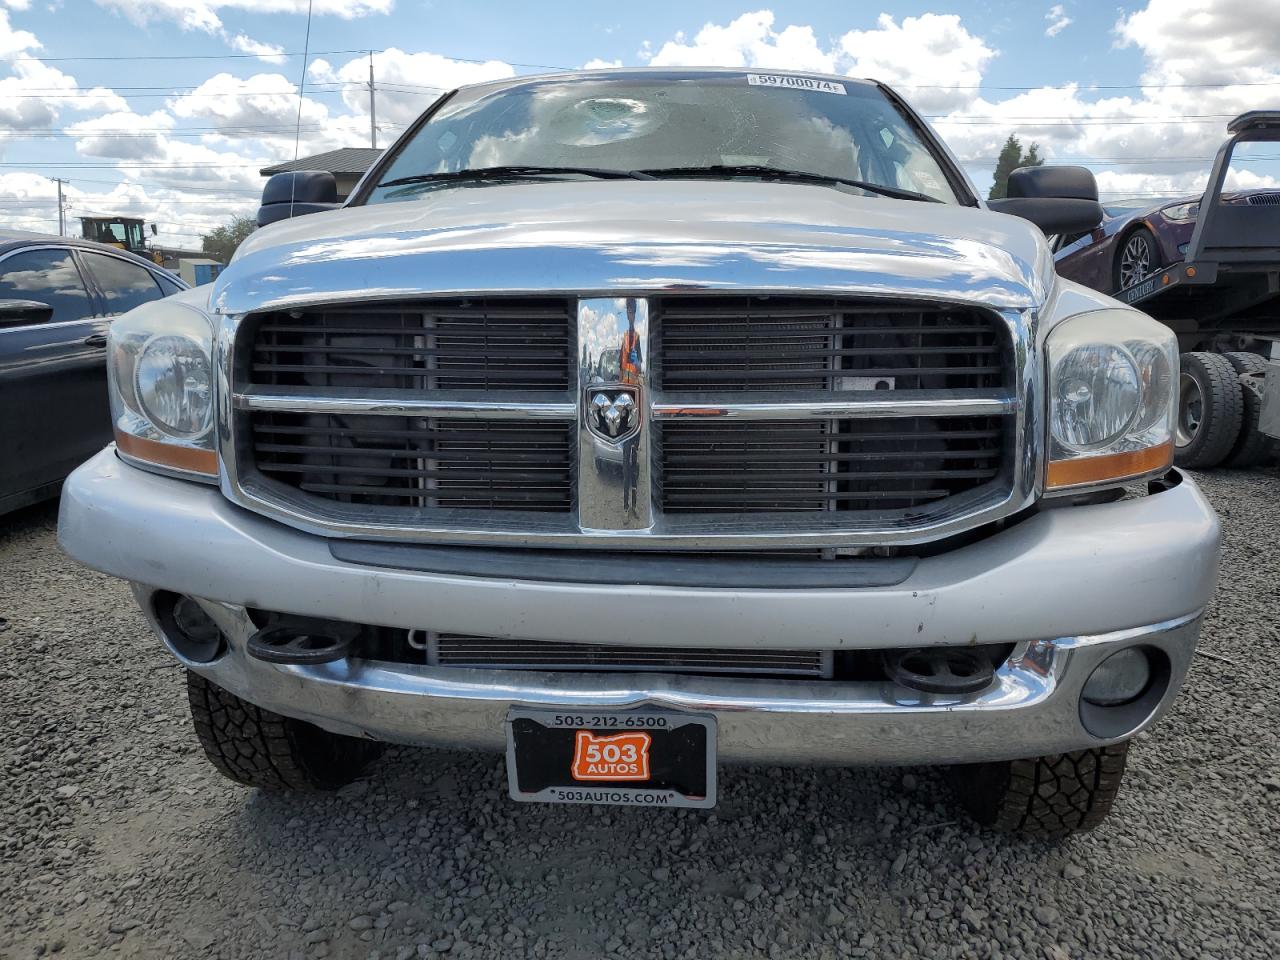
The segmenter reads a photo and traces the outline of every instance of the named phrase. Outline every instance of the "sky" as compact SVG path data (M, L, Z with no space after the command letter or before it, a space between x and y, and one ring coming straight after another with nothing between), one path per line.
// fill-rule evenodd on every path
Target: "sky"
M378 146L385 146L444 90L485 79L586 66L711 65L800 70L868 77L890 83L929 120L985 192L1000 145L1013 132L1052 161L1082 163L1094 169L1105 198L1190 194L1201 190L1228 119L1246 110L1280 106L1280 4L1272 0L1063 0L939 0L935 2L793 2L765 6L745 0L691 0L626 4L564 0L446 3L441 0L314 0L308 37L307 0L0 0L0 226L57 232L56 177L64 180L69 233L80 214L127 214L156 224L160 243L198 249L201 233L256 210L263 166L341 146L370 146L368 66L374 67ZM1243 187L1280 185L1280 148L1264 144L1235 167L1231 183Z

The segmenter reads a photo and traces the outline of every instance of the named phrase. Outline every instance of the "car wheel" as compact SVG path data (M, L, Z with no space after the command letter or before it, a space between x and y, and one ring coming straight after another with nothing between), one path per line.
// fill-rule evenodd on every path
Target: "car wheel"
M267 711L239 698L195 673L187 672L188 696L194 729L208 760L227 778L244 785L270 790L333 791L355 780L367 763L382 752L382 744L327 732L315 725Z
M1148 229L1140 227L1126 236L1120 246L1115 262L1113 279L1116 291L1122 290L1134 285L1161 267L1157 243L1154 235Z
M1240 435L1244 404L1242 389L1236 369L1225 356L1207 352L1191 352L1180 355L1179 393L1175 426L1175 461L1178 466L1199 469L1217 467L1232 451Z
M1275 455L1278 442L1258 429L1262 405L1262 398L1258 379L1267 372L1267 361L1258 354L1243 352L1229 352L1224 355L1234 368L1239 378L1250 377L1252 384L1241 379L1242 406L1242 422L1237 441L1225 461L1228 466L1242 468L1257 466Z
M1052 840L1095 828L1108 816L1121 785L1129 746L1128 741L1074 752L1017 760L948 767L947 777L954 793L978 824L998 830Z

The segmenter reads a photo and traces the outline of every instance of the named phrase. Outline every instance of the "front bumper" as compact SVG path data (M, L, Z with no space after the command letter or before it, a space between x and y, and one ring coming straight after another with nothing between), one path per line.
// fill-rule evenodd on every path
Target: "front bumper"
M891 585L777 589L573 582L474 576L365 566L335 559L327 542L233 507L214 488L162 477L125 465L108 449L73 473L64 486L59 535L64 550L90 567L130 580L147 610L151 591L163 589L202 598L229 637L229 652L214 663L189 666L252 703L340 732L399 742L498 748L503 744L503 719L512 704L597 709L648 705L713 712L719 719L720 754L729 759L788 762L951 763L1056 753L1120 739L1095 737L1080 720L1079 692L1094 667L1118 648L1141 643L1160 652L1168 667L1165 690L1124 737L1152 723L1167 709L1191 661L1202 611L1215 586L1219 532L1216 516L1190 480L1150 497L1108 504L1050 509L976 543L919 562L904 580ZM916 694L888 682L791 681L645 674L607 675L462 670L351 660L309 668L264 664L243 653L252 625L246 607L395 627L593 643L833 649L1012 643L1017 647L988 691L960 698Z

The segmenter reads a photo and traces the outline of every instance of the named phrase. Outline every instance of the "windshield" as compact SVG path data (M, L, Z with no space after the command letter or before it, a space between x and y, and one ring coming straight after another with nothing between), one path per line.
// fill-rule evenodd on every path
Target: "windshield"
M764 166L859 181L923 194L946 203L959 203L941 164L910 123L876 86L863 82L730 73L682 77L625 75L536 81L501 90L460 91L404 145L365 201L371 203L411 199L428 190L458 188L457 181L389 185L390 181L428 174L507 166L575 167L622 171L676 168ZM853 187L840 187L859 194L869 193Z

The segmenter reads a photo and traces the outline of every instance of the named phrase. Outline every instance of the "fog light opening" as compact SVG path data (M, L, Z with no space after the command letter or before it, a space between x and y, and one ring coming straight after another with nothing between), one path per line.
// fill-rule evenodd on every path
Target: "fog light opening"
M195 663L208 663L218 658L225 650L224 638L216 623L194 599L181 595L165 592L156 595L155 612L163 631L165 639L171 649L179 658Z
M1152 674L1150 659L1145 650L1139 647L1131 647L1113 654L1096 667L1083 688L1082 696L1085 701L1100 707L1119 706L1136 700L1144 693L1150 682Z
M1096 666L1081 690L1079 705L1081 723L1092 736L1107 740L1118 740L1132 735L1152 718L1169 689L1172 671L1168 655L1157 646L1133 646L1113 653Z

